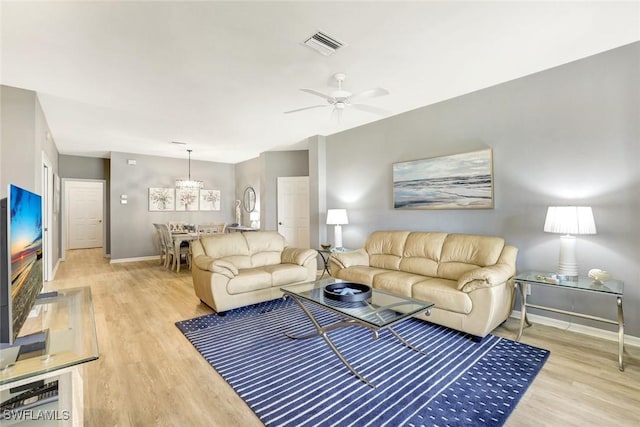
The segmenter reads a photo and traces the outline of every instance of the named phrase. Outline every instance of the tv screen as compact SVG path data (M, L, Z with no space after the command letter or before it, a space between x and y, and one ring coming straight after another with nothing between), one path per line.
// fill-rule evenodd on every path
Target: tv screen
M8 258L7 278L3 277L2 302L4 315L0 320L2 324L1 342L12 344L28 316L37 297L42 290L43 284L42 258L43 254L42 239L42 207L41 196L16 186L9 185L8 201L4 215L6 219L5 239L0 243L5 244Z

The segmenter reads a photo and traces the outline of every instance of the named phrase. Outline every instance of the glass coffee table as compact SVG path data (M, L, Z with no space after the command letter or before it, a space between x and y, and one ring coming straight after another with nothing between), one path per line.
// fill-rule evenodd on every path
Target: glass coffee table
M373 333L373 339L377 339L380 330L387 329L403 344L411 349L420 353L426 354L401 337L393 328L394 325L422 312L428 315L434 304L394 294L371 288L371 296L365 300L358 302L346 302L334 300L325 296L324 291L327 285L348 282L332 278L328 278L312 282L282 287L281 291L296 302L314 325L316 331L306 335L296 336L286 332L288 338L297 339L308 339L321 336L346 367L358 378L371 387L375 387L354 368L348 362L328 336L328 332L344 327L359 326L370 329ZM342 320L328 325L321 325L306 305L308 303L321 307L342 316Z

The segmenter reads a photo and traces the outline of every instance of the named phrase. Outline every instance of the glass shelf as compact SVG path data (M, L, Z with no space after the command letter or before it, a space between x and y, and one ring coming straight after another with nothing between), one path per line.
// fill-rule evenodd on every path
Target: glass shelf
M2 349L0 372L0 386L5 384L55 371L97 359L99 355L90 287L82 287L58 290L53 296L42 295L36 302L29 317L21 329L19 339L27 337L31 335L45 337L46 341L43 349L20 355L16 361L11 352L17 354L17 348Z

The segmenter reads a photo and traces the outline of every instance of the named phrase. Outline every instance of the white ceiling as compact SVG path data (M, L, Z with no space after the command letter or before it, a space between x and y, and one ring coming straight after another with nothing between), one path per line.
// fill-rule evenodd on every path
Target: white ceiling
M55 142L62 155L107 156L113 151L186 158L185 148L170 141L184 141L194 150L192 159L235 163L252 158L267 150L299 147L310 135L327 135L380 119L369 112L346 110L341 123L330 120L331 108L321 108L285 115L284 111L324 102L320 99L297 89L306 87L329 93L333 73L346 72L345 89L355 92L375 87L386 87L392 94L366 102L396 114L503 82L640 40L640 1L615 2L399 2L203 2L2 2L1 83L37 91ZM303 40L320 29L348 44L327 58L302 45Z

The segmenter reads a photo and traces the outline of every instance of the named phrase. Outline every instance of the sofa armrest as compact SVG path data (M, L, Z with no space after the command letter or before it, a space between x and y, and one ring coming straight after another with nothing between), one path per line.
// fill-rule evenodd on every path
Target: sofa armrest
M215 273L221 274L231 279L235 277L239 272L236 266L231 263L230 262L218 259L214 259L208 256L204 255L200 255L193 259L194 264L197 268Z
M465 293L480 288L496 286L505 282L515 275L515 270L514 266L507 264L494 264L496 265L471 270L463 274L458 281L457 288Z
M315 259L317 254L315 250L311 249L303 249L297 248L285 247L282 252L281 258L281 262L285 264L296 264L302 266L306 264L310 259Z
M329 261L334 263L341 269L357 265L365 266L369 266L369 257L367 252L363 249L359 249L351 252L335 252L331 253L329 257Z

